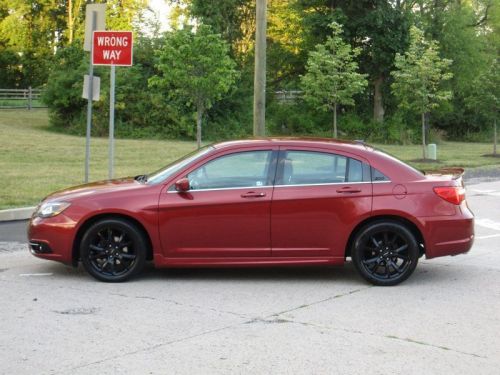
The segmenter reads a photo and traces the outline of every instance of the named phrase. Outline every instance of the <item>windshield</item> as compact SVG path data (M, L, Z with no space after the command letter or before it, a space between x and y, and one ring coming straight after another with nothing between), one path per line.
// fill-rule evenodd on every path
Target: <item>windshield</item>
M147 176L147 184L156 184L161 182L165 180L192 162L208 153L215 148L212 146L206 146L190 153L177 160L163 168Z

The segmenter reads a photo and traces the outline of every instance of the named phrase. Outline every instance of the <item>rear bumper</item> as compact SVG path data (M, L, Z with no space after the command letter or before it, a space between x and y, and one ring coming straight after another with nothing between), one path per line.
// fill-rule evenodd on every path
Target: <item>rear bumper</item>
M471 211L464 205L457 209L458 214L453 216L447 216L419 218L420 224L422 225L425 243L426 258L432 258L450 255L455 255L468 252L472 247L474 240L474 217Z

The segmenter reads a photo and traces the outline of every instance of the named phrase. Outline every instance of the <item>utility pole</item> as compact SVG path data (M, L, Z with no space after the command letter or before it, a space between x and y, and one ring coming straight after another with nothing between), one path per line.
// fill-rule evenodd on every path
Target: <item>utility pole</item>
M253 119L253 130L254 136L265 136L265 105L266 101L265 97L266 89L266 31L267 23L266 16L267 0L256 0L256 24L255 47L255 61L254 84L254 96Z

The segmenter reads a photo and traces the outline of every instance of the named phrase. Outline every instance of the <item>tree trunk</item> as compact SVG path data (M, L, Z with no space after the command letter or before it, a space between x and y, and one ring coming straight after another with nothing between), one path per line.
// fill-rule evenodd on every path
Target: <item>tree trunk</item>
M197 108L197 130L196 134L197 148L199 149L201 146L202 125L202 121L203 111L202 106L198 105Z
M422 127L422 143L423 159L426 159L426 140L425 121L425 114L423 111L421 115Z
M256 5L256 23L255 46L255 60L254 83L253 125L253 132L254 136L265 136L265 108L266 102L265 98L266 90L266 36L267 20L266 16L267 0L257 0Z
M494 134L493 151L493 155L497 155L497 130L496 117L494 120Z
M68 32L69 30L68 40L69 44L71 44L73 40L73 11L73 4L72 0L69 0L68 3Z
M374 84L374 98L373 117L374 121L380 123L384 122L384 114L385 112L383 106L383 102L382 85L384 81L383 76L380 76L375 79Z
M337 103L334 103L333 118L333 137L336 138L337 138Z

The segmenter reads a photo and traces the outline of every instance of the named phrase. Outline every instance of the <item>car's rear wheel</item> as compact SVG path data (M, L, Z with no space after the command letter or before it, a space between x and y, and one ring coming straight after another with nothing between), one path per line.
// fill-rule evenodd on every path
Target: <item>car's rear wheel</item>
M139 231L137 227L128 221L118 218L102 219L90 226L83 236L80 245L80 256L84 267L89 274L99 280L109 282L119 282L124 281L141 271L144 266L146 256L147 244L143 234Z
M395 285L407 279L413 272L418 262L419 253L417 241L411 231L403 225L396 222L382 221L370 224L362 228L357 234L354 239L351 251L351 256L354 264L360 275L368 281L376 285L386 286Z

